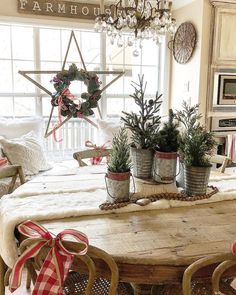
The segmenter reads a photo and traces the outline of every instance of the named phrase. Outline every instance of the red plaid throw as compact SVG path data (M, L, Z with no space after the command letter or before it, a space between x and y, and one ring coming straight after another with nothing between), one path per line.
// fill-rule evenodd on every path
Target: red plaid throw
M18 228L19 232L28 237L34 242L18 259L14 266L10 277L9 286L10 291L13 292L20 286L21 277L23 266L26 260L37 255L43 246L47 245L51 248L40 270L32 295L64 295L63 289L62 287L71 265L73 261L74 255L85 255L88 248L88 240L85 234L74 230L65 230L60 233L54 238L51 235L47 230L35 222L30 221L26 221L19 225ZM63 246L62 241L65 235L72 235L76 240L85 245L85 249L77 253L68 250Z

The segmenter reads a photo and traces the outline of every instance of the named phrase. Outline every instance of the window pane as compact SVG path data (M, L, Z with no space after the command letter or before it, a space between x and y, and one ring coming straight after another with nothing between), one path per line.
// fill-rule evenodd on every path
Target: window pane
M96 33L90 32L82 32L81 35L82 40L81 49L82 55L84 60L86 64L86 66L90 64L91 63L99 63L100 61L100 35Z
M0 92L6 93L7 92L11 93L12 91L12 75L11 62L9 61L4 60L0 60L0 75L1 79L0 88Z
M128 112L132 112L130 111L137 113L139 111L139 107L138 106L135 102L133 98L125 98L125 111Z
M13 53L13 57L14 59L18 59L33 60L34 58L33 39L33 28L25 27L20 27L13 26L12 29L12 41Z
M108 98L107 101L107 114L110 115L121 115L122 111L124 108L124 99L122 98Z
M13 98L11 97L0 97L0 116L12 116L13 114Z
M109 64L119 64L123 65L124 57L124 51L123 47L117 47L116 45L112 45L108 42L107 41L106 54L106 63Z
M142 70L142 74L144 74L144 81L147 81L146 94L148 94L155 95L155 94L158 90L158 68L156 67L144 67L143 65Z
M58 61L61 59L60 35L60 30L52 29L40 29L40 45L41 59L43 60L54 61Z
M112 94L122 94L123 92L123 77L121 77L113 83L107 88L106 92ZM107 85L118 76L116 75L107 75L106 78L106 85Z
M52 107L51 102L51 98L49 97L43 97L42 100L43 116L49 117L51 110ZM53 116L57 116L58 112L57 113L57 108L54 108L54 111Z
M21 70L25 71L30 70L34 70L34 63L29 61L14 61L13 64L14 85L14 91L20 93L31 93L35 92L35 86L28 80L18 73L20 69ZM35 75L31 75L32 79L34 76Z
M128 64L137 65L141 65L141 50L138 48L135 48L135 46L129 47L131 46L126 46L125 51L124 61L126 65ZM136 49L138 49L139 53L139 56L134 56L133 53Z
M142 65L158 65L159 47L159 46L155 44L156 43L152 41L154 40L145 40L143 41L142 54Z
M56 71L61 71L61 63L59 62L42 62L41 65L41 70L44 71L55 71L55 74L40 74L36 75L36 77L40 82L41 80L41 85L51 92L55 92L55 90L52 83L51 82L53 78L56 74ZM45 92L41 90L42 93L45 94Z
M131 67L126 67L125 71L124 82L124 94L132 94L134 92L134 88L131 86L132 82L136 82L136 84L139 80L138 79L138 75L140 75L141 71L141 67L139 66L129 66Z
M8 26L0 25L0 40L1 38L0 47L0 58L2 59L7 58L11 58L11 54L10 37L10 26Z
M73 37L71 43L67 58L67 62L68 64L75 63L81 64L81 61L80 56L74 39ZM71 33L71 31L63 30L62 32L61 30L61 35L62 39L61 40L62 56L62 60L64 61L65 55L67 50L70 37ZM80 32L76 31L74 31L79 48L80 46ZM83 51L82 54L83 56ZM80 49L81 51L81 48Z
M36 112L35 111L35 99L32 97L15 97L14 100L15 105L14 108L15 113L14 111L15 116L34 116Z
M80 81L73 81L70 86L69 89L72 94L76 96L80 99L82 91L83 92L87 92L87 88L85 84L84 86L84 83Z

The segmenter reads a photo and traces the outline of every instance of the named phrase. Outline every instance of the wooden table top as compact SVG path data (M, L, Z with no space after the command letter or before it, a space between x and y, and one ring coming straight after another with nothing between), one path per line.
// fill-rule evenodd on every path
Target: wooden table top
M102 248L114 257L119 267L121 280L139 283L153 283L167 281L180 280L185 268L194 261L206 255L220 253L226 253L230 251L230 247L232 243L236 238L236 200L187 207L148 211L102 215L98 216L86 216L41 222L41 224L54 233L59 233L62 229L71 228L82 231L88 235L90 244Z

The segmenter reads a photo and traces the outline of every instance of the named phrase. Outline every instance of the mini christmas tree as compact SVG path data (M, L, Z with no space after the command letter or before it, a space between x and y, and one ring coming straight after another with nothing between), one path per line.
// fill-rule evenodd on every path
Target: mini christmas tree
M157 150L161 152L177 152L179 146L178 139L179 132L178 129L178 123L174 122L174 114L172 109L170 109L169 112L169 118L167 123L164 123L164 125L157 135L157 144L158 142Z
M161 117L159 116L159 112L161 104L160 98L163 96L156 93L155 99L145 99L145 95L146 87L147 83L144 83L144 76L140 77L139 75L139 83L132 82L132 86L134 89L134 94L130 95L138 106L140 111L137 114L133 112L130 113L124 112L122 113L126 116L121 118L124 123L125 127L131 130L132 134L132 138L133 144L136 148L141 149L151 149L155 147L156 134L158 131Z
M216 142L214 138L214 134L212 132L208 132L204 126L202 126L198 120L201 118L201 114L198 114L199 105L198 104L192 107L188 106L188 105L185 101L183 104L183 110L176 113L176 119L184 125L185 129L179 137L179 142L180 146L179 148L181 157L186 166L205 167L210 166L210 162L206 155L211 153L216 144Z
M124 128L121 128L121 129L118 134L114 136L112 143L112 151L109 159L108 166L108 170L112 172L119 173L126 172L130 171L131 167L131 163L129 151L130 147L128 143L128 139L127 134Z

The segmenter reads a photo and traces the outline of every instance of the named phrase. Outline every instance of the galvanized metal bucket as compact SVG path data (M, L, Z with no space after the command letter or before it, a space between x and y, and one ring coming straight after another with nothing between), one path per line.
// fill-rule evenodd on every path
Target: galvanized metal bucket
M176 179L177 187L181 187L184 188L184 165L182 161L180 159L178 162L178 168L176 168L180 171L179 172L176 177Z
M176 175L176 170L178 154L175 152L165 153L167 152L161 152L157 151L154 156L153 171L153 178L156 182L163 183L171 183L175 182L176 177L178 173Z
M153 152L152 150L144 149L139 149L132 147L131 148L131 155L133 166L133 175L138 178L141 178L146 179L151 178L152 174L153 156Z
M124 177L119 179L115 177L110 178L108 173L105 175L105 179L107 192L107 201L111 203L115 202L124 201L128 201L130 198L130 176L132 176L130 172L127 179L127 177ZM134 182L133 180L134 192L135 190Z
M207 167L184 166L184 188L186 193L191 196L198 195L205 195L207 191L207 188L210 174L211 166Z

